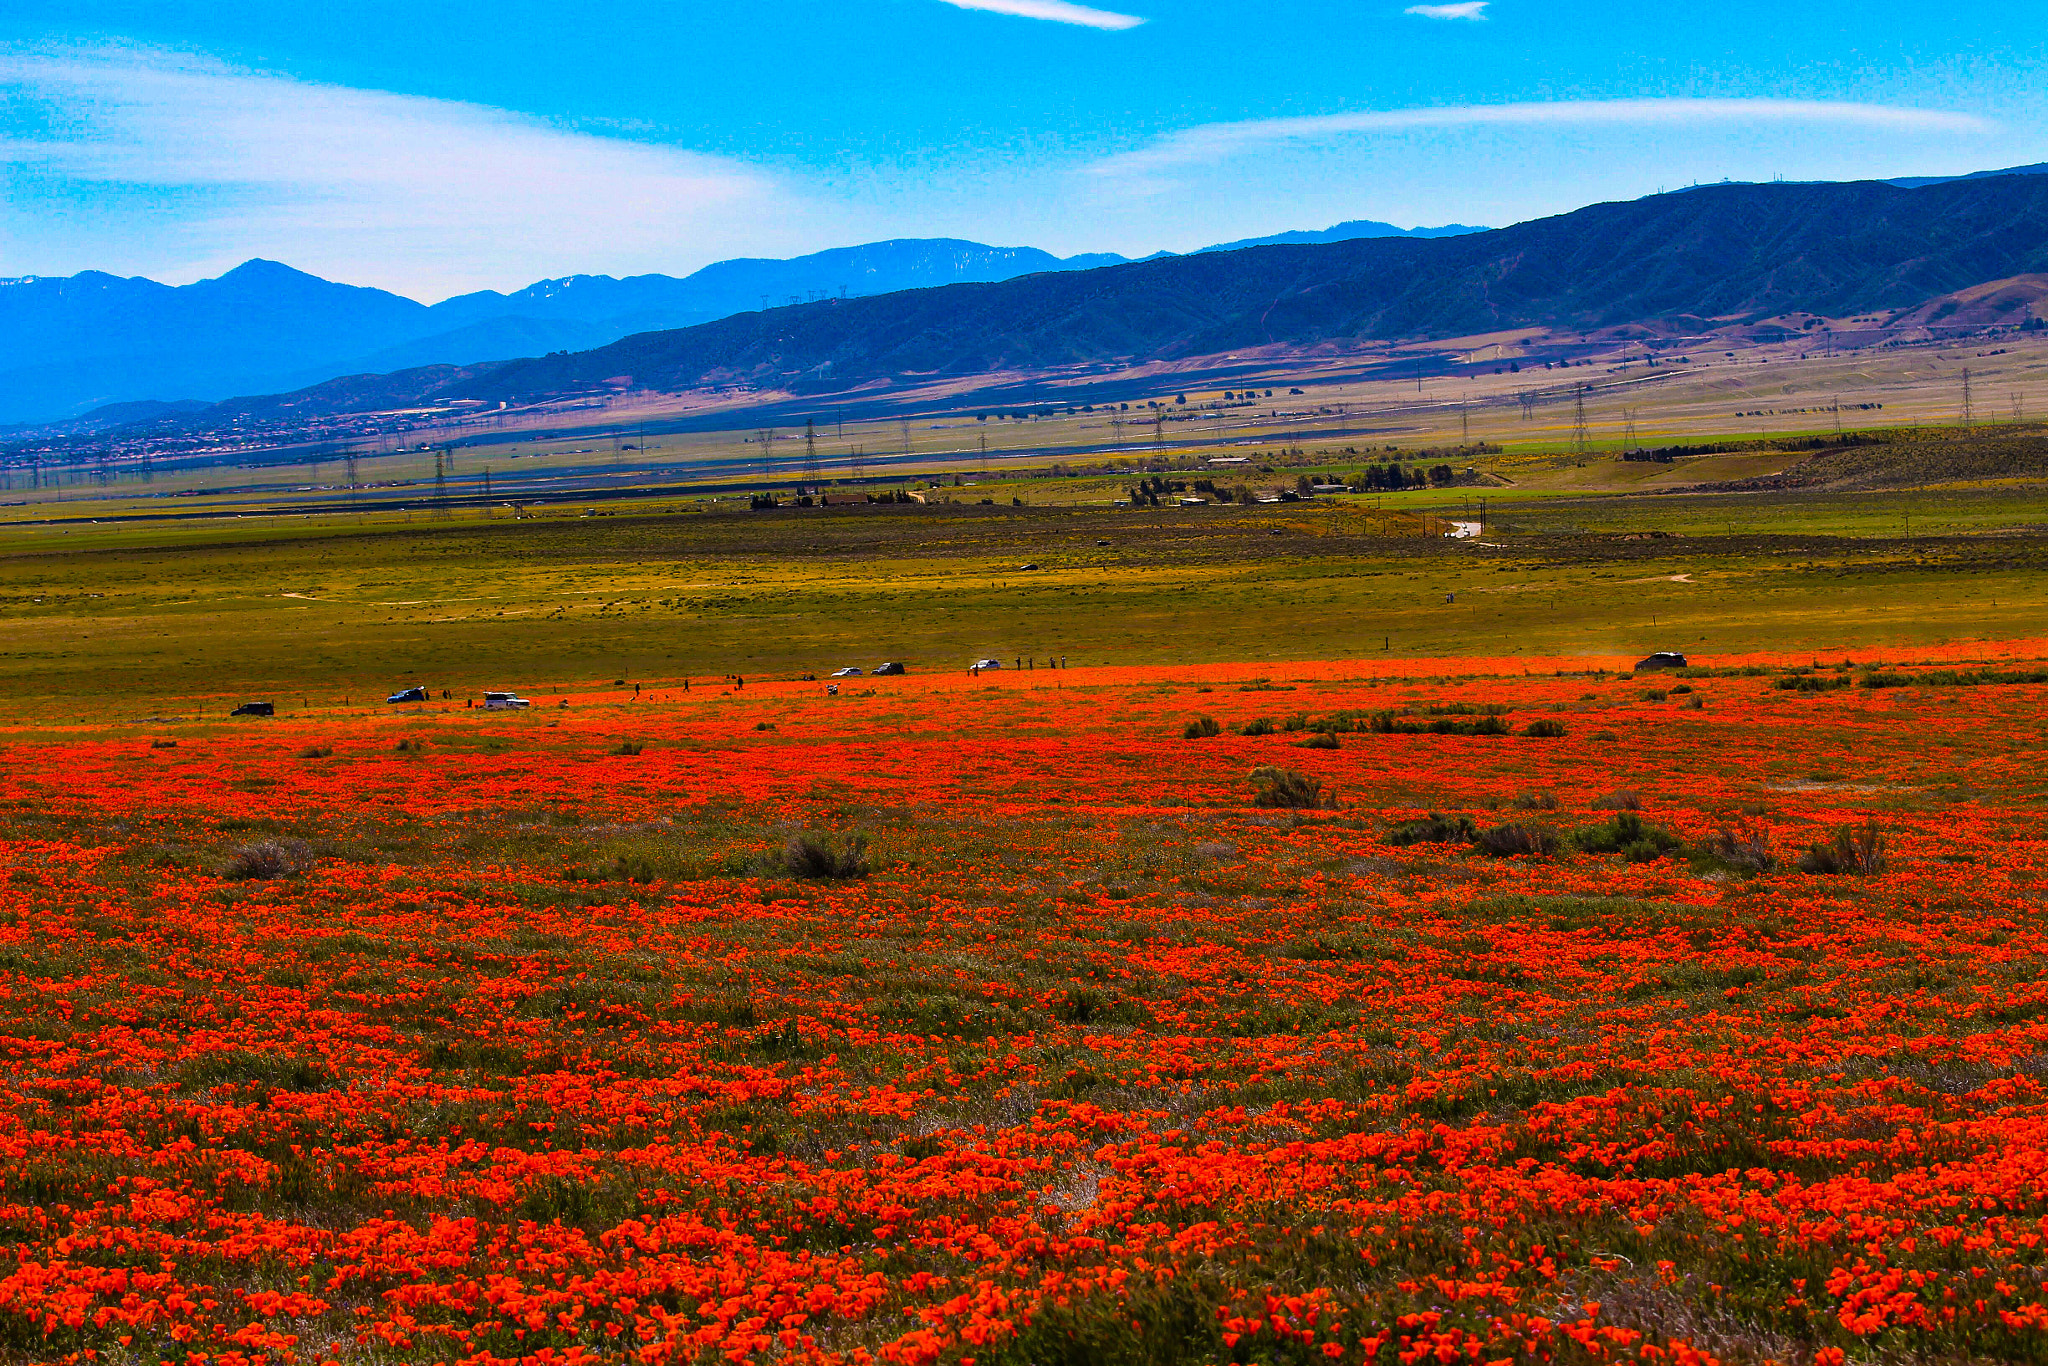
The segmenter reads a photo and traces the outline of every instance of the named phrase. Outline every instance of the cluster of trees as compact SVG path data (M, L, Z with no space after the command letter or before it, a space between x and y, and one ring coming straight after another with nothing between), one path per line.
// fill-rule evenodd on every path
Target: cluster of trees
M1398 462L1391 462L1384 466L1372 465L1350 477L1352 488L1371 491L1392 490L1427 487L1446 487L1457 483L1457 472L1449 464L1439 464L1426 469L1420 466L1405 467Z

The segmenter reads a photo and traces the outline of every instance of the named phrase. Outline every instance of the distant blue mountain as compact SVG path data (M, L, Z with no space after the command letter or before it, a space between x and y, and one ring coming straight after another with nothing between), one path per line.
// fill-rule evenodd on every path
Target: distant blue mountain
M430 306L379 290L336 284L270 261L252 260L218 278L180 287L99 273L0 280L0 423L54 421L135 401L207 399L296 389L338 376L440 364L456 365L598 347L637 332L674 329L753 310L824 297L857 297L966 282L996 282L1027 274L1122 264L1125 257L1101 254L1063 259L1033 248L1003 248L949 239L908 239L833 250L785 261L744 259L715 263L685 278L577 276L539 282L515 293L478 292Z
M1351 240L1399 237L1425 239L1452 237L1488 231L1489 228L1457 224L1402 229L1392 224L1371 220L1355 220L1341 223L1320 231L1289 231L1265 237L1244 239L1203 248L1197 254L1275 245L1323 244Z
M1889 179L1883 183L1902 188L1919 188L1962 180L1973 180L2008 176L2048 174L2048 162L2044 162L1998 170L1983 171L1948 177L1910 177Z

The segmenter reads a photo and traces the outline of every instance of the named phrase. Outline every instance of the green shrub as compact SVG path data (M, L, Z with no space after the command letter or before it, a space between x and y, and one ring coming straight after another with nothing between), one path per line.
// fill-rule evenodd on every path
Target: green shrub
M330 746L313 745L304 747L297 752L297 757L304 759L314 759L331 757L335 750Z
M1618 811L1608 822L1575 830L1571 837L1574 846L1586 853L1620 853L1630 863L1655 861L1680 846L1684 842L1670 831L1650 823L1635 811Z
M1873 876L1884 872L1888 862L1886 837L1874 817L1860 824L1838 827L1830 841L1813 845L1799 858L1798 865L1802 872L1817 875L1850 875Z
M1782 675L1775 680L1773 685L1776 690L1804 693L1819 693L1850 687L1854 680L1846 676L1823 677L1809 673Z
M1336 733L1327 731L1320 731L1312 734L1306 739L1298 743L1298 747L1322 750L1335 750L1340 748L1340 742Z
M1194 739L1215 737L1221 733L1221 728L1213 717L1203 716L1188 722L1182 731L1182 739Z
M643 746L640 742L622 741L609 748L608 753L614 756L636 756L642 753Z
M1563 738L1567 733L1566 727L1560 722L1553 719L1545 718L1532 721L1521 732L1526 736L1536 738Z
M1641 800L1636 792L1626 789L1619 789L1597 799L1589 804L1589 809L1616 811L1639 811L1641 807Z
M1271 735L1277 730L1276 723L1270 718L1261 717L1242 723L1238 728L1237 733L1247 737Z
M1294 770L1273 766L1261 766L1251 771L1250 780L1255 789L1253 806L1271 809L1299 809L1312 810L1335 809L1335 799L1324 792L1321 780Z
M1469 815L1446 816L1432 811L1426 817L1394 826L1385 837L1386 843L1400 847L1429 843L1469 843L1477 836L1477 828Z
M1562 802L1552 793L1544 791L1517 796L1511 804L1514 809L1528 811L1540 810L1553 811L1560 808Z

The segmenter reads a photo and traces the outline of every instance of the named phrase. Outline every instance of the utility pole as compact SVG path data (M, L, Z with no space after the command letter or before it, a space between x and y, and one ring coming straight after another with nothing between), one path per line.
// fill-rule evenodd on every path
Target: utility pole
M1461 441L1469 442L1469 396L1461 393L1460 406L1461 432Z
M1836 395L1833 400L1834 420L1835 431L1839 435L1842 431L1842 406L1840 396Z
M980 468L983 475L988 473L988 444L985 430L979 434L980 460Z

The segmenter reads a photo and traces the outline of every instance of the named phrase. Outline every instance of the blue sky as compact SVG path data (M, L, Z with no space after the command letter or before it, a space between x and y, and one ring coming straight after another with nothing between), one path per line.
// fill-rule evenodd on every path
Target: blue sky
M602 8L537 0L291 0L8 0L0 16L0 276L98 269L186 282L258 255L423 298L577 272L683 272L728 255L781 255L891 236L958 236L1062 252L1172 249L1351 218L1499 224L1702 180L1938 174L2048 160L2048 28L2039 2L1528 0L1408 5L1402 0L1141 0L1090 7L1058 0L614 0Z

